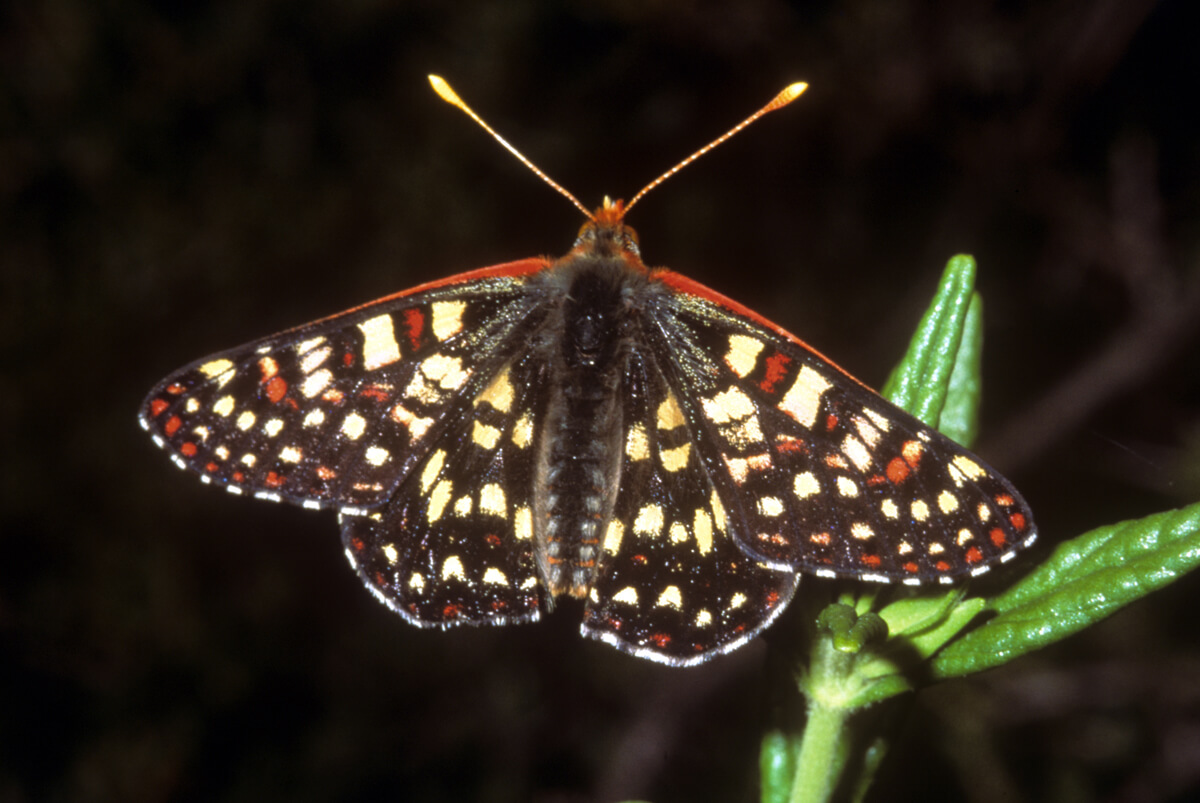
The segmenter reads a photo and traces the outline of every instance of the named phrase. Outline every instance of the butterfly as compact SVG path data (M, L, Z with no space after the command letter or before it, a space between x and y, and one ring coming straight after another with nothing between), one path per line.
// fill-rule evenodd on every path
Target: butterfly
M1011 484L967 450L895 407L785 329L719 293L668 269L647 268L625 215L645 192L758 117L791 102L805 87L793 84L751 117L650 184L628 204L607 200L591 213L496 134L439 78L430 76L437 93L473 118L589 217L570 251L559 259L529 258L441 279L205 358L172 373L150 392L139 420L177 465L234 494L337 511L345 553L367 589L407 621L422 628L533 622L563 597L582 600L582 633L631 654L671 665L692 665L734 649L758 635L788 606L802 574L915 584L981 573L1031 543L1037 535L1029 508Z

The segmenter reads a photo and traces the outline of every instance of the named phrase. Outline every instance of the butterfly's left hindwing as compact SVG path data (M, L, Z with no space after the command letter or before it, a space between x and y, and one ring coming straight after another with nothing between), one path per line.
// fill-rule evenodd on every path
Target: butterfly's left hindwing
M775 571L744 552L732 538L731 527L709 471L701 460L681 413L677 394L670 389L658 363L666 356L634 349L621 388L624 416L620 480L612 516L603 534L599 564L586 602L583 632L633 654L674 665L690 665L731 650L753 638L783 611L793 595L798 579L792 571Z
M671 356L669 376L702 457L726 507L731 531L742 549L768 563L823 575L912 583L940 581L984 571L1032 543L1036 536L1029 507L1009 482L962 447L881 398L790 334L707 288L678 275L664 272L658 277L676 292L655 295L648 309L647 349Z
M525 332L536 325L537 297L526 290L527 275L545 267L545 260L526 260L420 288L197 361L163 380L144 401L140 421L177 464L232 492L317 507L371 508L384 502L440 435L454 410L467 405L524 343Z

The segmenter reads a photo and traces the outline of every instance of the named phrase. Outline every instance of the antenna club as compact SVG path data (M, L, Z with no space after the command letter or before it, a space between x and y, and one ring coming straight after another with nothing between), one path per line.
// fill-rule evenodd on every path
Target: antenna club
M799 97L808 88L808 84L804 82L796 82L786 87L767 104L758 114L762 115L786 106Z
M806 91L809 85L805 82L796 82L786 87L777 97L783 103L790 103Z
M458 95L442 77L434 74L429 74L428 79L435 92L446 102L459 108L463 107L464 103Z

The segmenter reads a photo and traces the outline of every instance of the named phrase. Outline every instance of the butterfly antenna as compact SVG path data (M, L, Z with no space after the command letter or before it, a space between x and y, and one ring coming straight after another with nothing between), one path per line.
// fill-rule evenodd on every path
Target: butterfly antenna
M800 96L808 87L807 83L797 82L788 86L780 92L768 103L744 120L722 135L696 151L657 178L638 192L624 208L625 213L636 204L644 195L689 164L726 141L749 125L768 113L784 107Z
M465 103L442 77L431 74L427 77L435 92L445 101L461 110L478 124L536 175L550 186L569 200L590 219L594 219L593 214L568 191L552 179L500 135L470 108Z

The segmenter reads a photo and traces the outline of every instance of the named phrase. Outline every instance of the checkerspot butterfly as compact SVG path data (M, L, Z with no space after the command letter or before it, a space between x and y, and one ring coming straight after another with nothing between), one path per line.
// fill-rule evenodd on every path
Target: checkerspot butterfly
M961 447L887 402L798 339L751 310L675 272L643 266L634 231L623 222L629 206L607 200L594 214L534 168L589 216L572 249L562 259L524 259L436 281L200 360L164 379L145 400L140 421L179 466L235 494L338 511L346 555L369 590L410 623L431 627L531 622L563 595L583 600L582 632L632 654L673 665L691 665L740 646L760 632L789 604L801 572L916 584L979 573L1034 540L1029 508L1008 482ZM798 84L680 166L803 91ZM430 77L441 95L483 124L441 80Z

